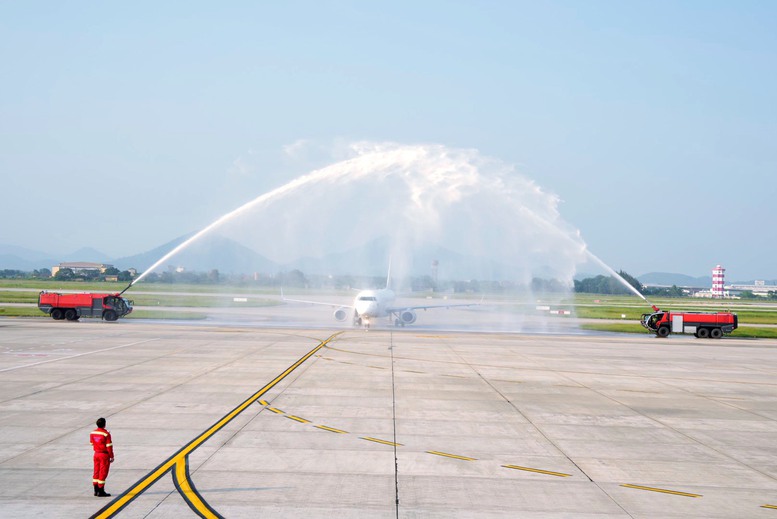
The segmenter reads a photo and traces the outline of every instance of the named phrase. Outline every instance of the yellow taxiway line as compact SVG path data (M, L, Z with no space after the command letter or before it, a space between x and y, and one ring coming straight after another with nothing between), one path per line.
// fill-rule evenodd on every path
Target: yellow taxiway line
M474 458L468 457L452 454L436 451L425 451L429 454L456 459L458 459L468 461L475 461L478 459Z
M627 484L623 484L619 486L629 488L649 491L683 496L688 497L692 497L696 498L703 497L702 495L677 491L658 488L637 485Z
M392 446L402 446L402 444L397 443L385 440L369 437L360 437L360 439L373 442L387 445Z
M512 469L518 470L538 473L560 477L569 477L572 475L564 473L556 472L540 469L528 467L513 465L502 465L502 467Z
M251 396L203 433L183 447L177 452L92 516L90 519L106 519L114 516L174 467L181 465L185 467L187 456L220 430L307 360L343 332L338 332L321 342L314 348L290 366L269 383ZM214 513L197 494L198 500L187 500L185 486L191 494L196 494L193 485L188 484L188 471L177 467L174 477L181 476L179 490L192 508L198 513L205 514L210 514ZM221 517L217 515L203 515L203 517Z

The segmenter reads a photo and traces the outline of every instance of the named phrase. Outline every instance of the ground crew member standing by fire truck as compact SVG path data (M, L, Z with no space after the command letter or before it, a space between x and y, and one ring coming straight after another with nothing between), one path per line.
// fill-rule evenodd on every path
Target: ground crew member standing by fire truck
M105 429L106 421L104 418L99 418L96 422L97 428L90 435L90 441L94 450L94 468L93 477L94 495L101 497L109 497L112 495L105 492L104 487L108 474L110 465L114 460L114 455L111 436L109 432Z

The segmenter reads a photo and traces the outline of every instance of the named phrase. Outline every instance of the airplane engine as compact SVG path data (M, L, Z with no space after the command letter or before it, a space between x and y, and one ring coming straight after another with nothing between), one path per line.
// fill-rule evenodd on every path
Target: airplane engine
M347 308L338 308L334 313L334 317L336 320L341 322L346 320L349 316L349 312Z
M399 317L402 324L413 324L417 318L417 313L413 310L404 310L399 313Z

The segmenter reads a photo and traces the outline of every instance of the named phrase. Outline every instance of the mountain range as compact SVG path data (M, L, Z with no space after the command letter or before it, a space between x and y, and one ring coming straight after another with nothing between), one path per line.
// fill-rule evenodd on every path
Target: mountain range
M286 264L279 264L230 239L214 234L202 238L174 256L168 265L161 265L156 271L182 266L189 271L207 271L216 269L225 274L252 273L256 272L268 274L297 269L305 273L327 273L335 275L350 274L353 265L365 266L370 271L359 274L374 276L386 275L390 246L387 239L377 239L357 249L325 255L317 258L304 257ZM0 243L0 270L5 269L28 271L55 266L62 262L80 261L110 264L121 270L134 268L141 272L153 265L157 260L191 236L185 235L143 253L114 259L92 247L81 248L71 253L58 255ZM439 246L430 245L415 252L408 267L409 275L427 275L431 273L433 261L439 261L439 274L441 278L456 279L509 279L514 268L494 260L463 255ZM711 286L711 276L695 277L676 273L652 272L637 276L640 282L650 285L705 287ZM536 276L552 278L553 272L537 272ZM580 279L597 275L580 273L574 277ZM469 267L474 264L480 266L477 273L470 272ZM752 284L752 280L734 282L738 284ZM770 285L776 281L766 281Z

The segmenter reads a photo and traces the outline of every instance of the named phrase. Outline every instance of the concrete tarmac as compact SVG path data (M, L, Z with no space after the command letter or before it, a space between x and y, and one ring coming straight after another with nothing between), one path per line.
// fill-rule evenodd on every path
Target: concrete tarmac
M236 517L450 518L454 517L599 518L777 518L777 340L701 340L681 335L659 340L653 336L452 332L419 328L358 330L316 327L264 327L225 323L191 324L122 320L115 322L0 318L0 517L123 517L127 518ZM92 456L88 436L99 416L106 417L117 455L106 484L111 499L92 496Z

